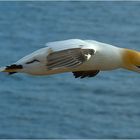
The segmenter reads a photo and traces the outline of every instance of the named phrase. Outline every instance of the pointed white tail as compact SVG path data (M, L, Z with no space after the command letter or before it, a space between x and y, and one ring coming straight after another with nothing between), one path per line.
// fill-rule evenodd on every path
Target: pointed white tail
M0 67L0 72L5 72L3 71L7 68L5 67Z

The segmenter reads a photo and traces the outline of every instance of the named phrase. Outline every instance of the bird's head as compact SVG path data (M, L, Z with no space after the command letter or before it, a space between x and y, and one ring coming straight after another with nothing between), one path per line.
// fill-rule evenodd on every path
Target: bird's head
M126 49L125 50L123 54L123 63L124 61L123 66L124 68L132 71L139 72L140 74L140 52L132 50Z
M11 74L19 72L22 73L26 73L34 75L43 75L41 74L45 73L46 69L46 50L41 49L37 51L36 51L31 54L24 57L15 63L11 65L4 67L0 69L1 72L9 72L7 73Z

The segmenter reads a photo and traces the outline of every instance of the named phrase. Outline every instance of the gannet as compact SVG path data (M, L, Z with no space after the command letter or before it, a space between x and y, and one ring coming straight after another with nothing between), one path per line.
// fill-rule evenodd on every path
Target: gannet
M95 76L101 71L105 71L117 69L122 68L133 71L138 72L140 72L140 52L133 50L118 47L104 43L92 40L68 39L70 40L57 41L55 42L50 42L46 44L45 48L40 49L24 57L15 63L12 64L5 67L0 67L0 72L6 72L10 74L19 73L25 73L33 75L48 75L61 73L68 72L72 72L76 79L77 78L93 77Z

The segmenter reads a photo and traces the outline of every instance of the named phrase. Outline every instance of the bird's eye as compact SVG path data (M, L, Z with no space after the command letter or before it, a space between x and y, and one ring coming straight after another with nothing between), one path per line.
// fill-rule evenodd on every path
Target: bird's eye
M140 66L135 66L138 68L140 68Z
M41 62L39 60L35 59L33 60L28 62L25 64L30 64L36 62Z

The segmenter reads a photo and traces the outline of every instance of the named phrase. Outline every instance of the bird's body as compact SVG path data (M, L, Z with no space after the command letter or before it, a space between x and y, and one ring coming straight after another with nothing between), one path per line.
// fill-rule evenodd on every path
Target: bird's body
M34 52L33 53L26 56L18 61L12 65L1 69L1 71L12 73L18 72L31 74L34 75L48 75L66 72L73 72L76 78L79 77L83 78L86 77L92 77L96 75L99 71L110 70L121 68L124 68L138 72L140 72L139 68L140 64L140 56L139 52L122 48L117 47L107 44L91 40L70 39L70 40L59 41L47 43L45 48L43 48ZM133 60L133 62L130 61Z

